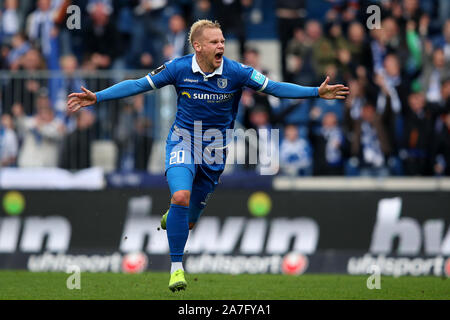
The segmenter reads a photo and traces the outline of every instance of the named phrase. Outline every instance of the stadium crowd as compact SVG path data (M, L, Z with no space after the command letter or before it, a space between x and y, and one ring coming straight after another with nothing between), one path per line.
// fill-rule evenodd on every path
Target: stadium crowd
M246 89L243 93L237 121L245 128L279 128L282 133L279 149L281 174L307 176L311 175L428 176L450 175L450 2L446 0L423 1L415 0L372 1L366 0L330 0L329 9L321 20L309 17L306 9L310 0L278 0L275 4L281 56L280 64L282 80L306 86L318 86L328 74L332 83L346 83L350 88L350 96L344 101L319 99L285 100L272 97ZM257 49L246 45L246 26L249 10L265 2L250 0L83 0L79 1L61 0L1 0L0 25L0 69L15 72L24 71L30 75L24 78L0 77L1 95L0 154L1 166L83 168L90 167L90 145L96 138L111 138L119 148L117 170L146 170L153 141L151 128L154 120L148 114L142 96L125 99L111 112L115 116L107 118L95 108L86 108L74 116L65 114L66 95L77 90L88 81L77 74L77 70L92 72L106 70L143 69L147 72L167 61L188 53L187 28L195 20L205 18L220 21L225 34L237 38L242 62L266 73ZM74 3L81 8L81 29L67 29L67 8ZM380 25L368 25L367 7L375 3L381 10ZM33 77L33 71L56 70L62 72L63 78L50 80ZM106 87L105 83L96 86L89 83L88 88L95 91ZM107 124L112 128L106 136L103 129ZM108 85L118 82L112 78Z

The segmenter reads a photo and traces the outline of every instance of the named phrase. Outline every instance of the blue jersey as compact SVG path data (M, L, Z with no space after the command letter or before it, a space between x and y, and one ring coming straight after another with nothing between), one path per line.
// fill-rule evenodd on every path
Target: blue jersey
M230 134L233 128L243 87L247 87L282 98L295 98L318 97L318 87L304 87L294 84L271 81L253 68L223 57L221 65L213 73L205 74L198 65L195 55L191 54L170 61L149 73L146 77L135 80L125 80L113 86L96 93L97 102L120 98L137 94L153 89L161 88L167 85L173 85L177 93L177 110L176 117L166 141L166 169L173 166L186 166L191 170L194 177L197 168L196 164L207 164L201 167L209 177L215 176L212 180L216 183L219 175L223 171L227 154L226 146L232 137Z
M198 65L195 56L191 54L168 62L151 72L145 77L135 80L126 80L96 93L97 102L121 98L141 93L153 89L157 89L170 84L176 88L178 109L175 122L176 127L192 132L195 121L201 121L203 132L211 128L218 129L223 135L226 129L233 128L243 86L282 98L289 98L298 99L310 97L318 97L318 87L304 87L294 84L271 81L253 68L228 59L224 56L220 67L210 74L204 74Z
M173 166L181 166L189 168L195 178L194 185L200 185L199 178L196 173L199 168L209 180L202 190L213 190L224 167L227 154L226 146L232 136L229 136L233 128L243 87L247 87L282 98L292 98L296 99L319 96L319 87L304 87L294 84L271 81L253 68L228 59L224 56L220 67L210 74L205 74L198 65L195 56L191 54L168 62L151 72L145 77L135 80L126 80L95 93L97 102L105 101L130 96L169 85L173 85L177 93L177 110L176 117L166 141L166 154L165 163L166 171ZM201 122L201 131L195 126Z
M248 87L261 92L267 86L268 80L264 75L250 67L224 57L220 67L210 74L205 74L198 65L194 55L190 54L170 61L148 74L147 79L154 90L169 85L173 85L177 93L177 111L174 126L194 133L194 121L202 121L202 132L211 129L218 129L225 137L226 129L233 128L243 87Z

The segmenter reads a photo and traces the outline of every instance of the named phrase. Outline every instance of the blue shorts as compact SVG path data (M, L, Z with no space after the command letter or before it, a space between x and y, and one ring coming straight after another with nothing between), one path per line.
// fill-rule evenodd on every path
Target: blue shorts
M171 141L171 132L166 142L165 172L172 196L176 191L183 190L188 190L191 192L189 222L195 223L201 214L210 196L214 191L219 182L220 177L225 167L225 163L221 164L195 163L195 150L178 141Z
M165 171L172 167L177 166L187 167L194 177L200 166L204 173L208 176L215 182L217 182L225 167L227 152L227 148L212 149L213 151L208 152L206 146L199 143L197 148L194 142L194 137L189 136L188 139L183 139L183 133L175 126L174 126L168 136L166 142Z

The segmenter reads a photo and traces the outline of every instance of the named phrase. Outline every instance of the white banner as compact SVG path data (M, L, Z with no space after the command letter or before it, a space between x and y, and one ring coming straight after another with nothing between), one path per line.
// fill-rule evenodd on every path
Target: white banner
M97 167L77 171L73 173L64 169L54 168L2 168L0 171L0 189L72 189L95 190L103 189L105 186L105 182L103 169Z

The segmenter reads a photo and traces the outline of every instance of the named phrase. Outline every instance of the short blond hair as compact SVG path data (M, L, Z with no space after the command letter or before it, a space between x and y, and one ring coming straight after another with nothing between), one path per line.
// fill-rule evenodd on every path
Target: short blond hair
M213 21L215 22L206 19L202 19L197 21L191 26L189 34L189 42L192 47L195 40L199 38L205 28L216 28L221 29L221 27L218 21Z

